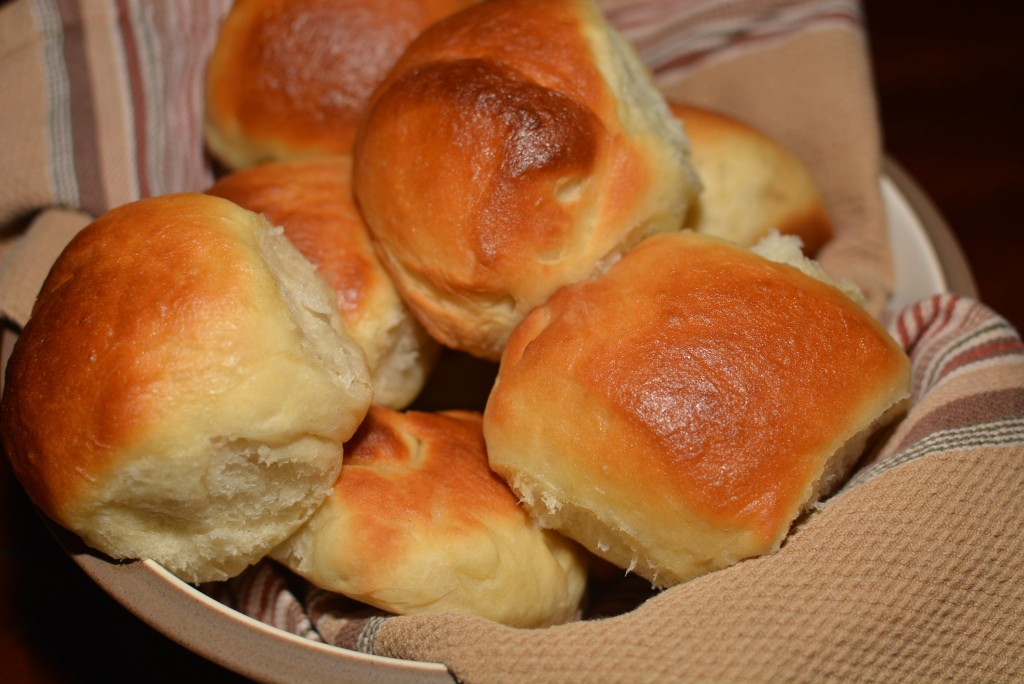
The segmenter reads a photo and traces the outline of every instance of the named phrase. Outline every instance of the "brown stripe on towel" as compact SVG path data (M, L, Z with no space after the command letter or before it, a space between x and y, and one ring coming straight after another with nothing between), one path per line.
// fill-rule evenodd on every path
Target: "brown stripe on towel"
M1024 348L1017 333L1007 321L976 301L949 295L934 295L904 310L890 326L890 331L908 352L914 367L914 380L911 397L915 401L939 383L975 364L986 363L1013 362Z
M118 18L115 0L90 0L84 3L79 0L85 24L84 42L87 55L98 138L98 165L101 170L107 209L139 199L134 160L134 124L125 58L117 22Z
M840 493L852 490L885 473L928 456L953 453L959 458L967 458L970 452L978 450L984 451L999 447L1024 447L1024 420L1018 417L966 425L960 428L945 429L934 432L868 467L858 472L843 488Z
M921 301L903 310L890 326L890 330L910 355L914 379L913 396L914 410L900 426L874 461L866 464L846 485L842 491L847 491L899 466L933 454L982 449L998 446L1024 445L1024 384L1024 347L1017 332L1004 319L976 301L955 295L941 294ZM971 380L969 392L959 384L961 378Z
M372 642L372 637L382 622L394 616L376 608L358 602L341 595L320 589L310 584L305 594L305 605L313 625L324 642L344 648L368 652Z
M675 41L676 51L688 44L715 44L726 49L733 43L761 36L770 37L785 35L816 26L835 23L859 26L859 18L852 8L825 7L818 3L804 3L808 8L791 5L783 7L778 4L762 3L755 16L743 15L743 11L736 8L720 17L697 14L680 17L676 22L660 24L643 38L652 42ZM686 41L679 41L679 35L687 35Z
M151 185L147 161L149 145L146 136L146 103L145 88L141 73L139 51L136 39L136 25L128 6L128 0L116 0L118 20L126 66L130 96L129 100L132 111L131 121L134 121L134 136L135 154L134 163L138 181L139 197L147 197L151 195Z
M92 215L98 215L107 209L101 171L99 167L98 134L96 123L92 84L89 77L88 60L84 42L81 8L77 0L62 0L57 3L63 27L63 48L69 83L70 111L75 173L79 190L79 208Z
M796 33L808 30L826 23L844 23L854 27L860 26L854 19L845 13L833 13L813 16L797 22L771 28L759 27L719 37L717 42L709 47L684 53L666 62L652 64L652 68L657 75L667 72L677 72L695 67L713 57L717 58L732 53L780 40Z
M63 50L63 27L59 12L53 1L40 1L31 5L37 22L41 40L42 56L45 67L48 117L46 135L50 157L48 165L50 184L50 201L57 206L74 207L79 206L77 181L74 170L74 157L72 149L72 129L70 121L70 102L68 77Z
M970 364L1002 356L1017 354L1022 350L1021 341L1015 337L1007 324L1003 321L995 321L959 341L937 357L925 382L930 388L952 373Z
M623 3L612 0L606 0L602 4L608 18L633 44L643 59L659 77L671 73L674 78L710 59L719 59L811 29L827 26L844 25L859 29L861 25L860 4L851 0L836 0L827 3L807 0L800 2L780 0L715 0L702 2L663 0Z
M161 20L176 26L178 33L187 44L198 45L203 49L183 53L172 45L168 48L179 60L178 73L184 76L180 99L169 103L172 129L181 131L183 143L191 146L193 153L186 164L179 164L179 170L186 174L180 181L182 190L205 190L211 180L196 176L203 166L201 162L203 142L202 124L204 114L203 77L207 55L213 50L208 38L210 32L209 25L218 25L211 13L217 3L207 2L186 12L173 5L162 5ZM199 74L199 77L191 77L193 73Z
M202 132L204 75L206 62L218 35L221 20L230 7L230 0L212 0L202 3L154 3L143 0L116 0L122 26L121 30L135 122L136 160L140 182L140 195L147 196L166 193L205 190L213 181L212 165L205 155ZM192 47L183 52L179 46L184 43Z
M904 435L896 449L901 449L943 429L955 428L992 421L1000 421L1024 414L1024 386L1011 388L962 397L941 405L934 410L918 419L910 430Z
M174 35L197 49L189 51L179 50L177 41L161 41L158 47L156 68L163 69L168 79L165 90L168 94L161 112L166 130L176 131L178 136L165 156L164 177L168 191L204 191L213 181L214 174L211 162L205 153L203 130L205 103L205 73L207 60L217 39L221 22L231 7L231 0L210 0L198 5L167 3L161 3L153 15L153 27L159 35Z

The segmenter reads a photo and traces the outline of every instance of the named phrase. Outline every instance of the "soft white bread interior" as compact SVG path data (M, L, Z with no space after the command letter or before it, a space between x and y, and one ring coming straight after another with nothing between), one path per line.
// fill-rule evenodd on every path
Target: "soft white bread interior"
M9 361L0 419L4 446L15 473L34 502L55 521L80 535L87 544L118 559L151 558L188 582L219 580L237 574L291 534L315 510L330 491L341 465L343 444L361 421L373 396L364 354L344 331L333 292L282 233L259 216L223 199L201 194L182 194L142 200L105 213L76 236L53 265Z
M283 227L285 235L317 269L334 291L346 330L365 351L374 388L374 403L394 408L404 408L416 398L433 368L440 346L430 337L405 305L377 257L353 197L351 185L351 158L348 154L289 161L263 163L235 172L220 179L207 192L228 199L245 208L264 215L273 225Z
M479 413L460 411L436 413L417 412L399 413L375 405L354 438L347 443L345 462L334 491L314 517L271 555L316 585L398 614L453 612L483 616L511 626L534 627L566 622L576 618L585 583L584 554L576 545L556 533L538 528L521 507L507 485L488 469Z
M686 231L649 238L599 278L564 288L526 318L509 340L484 415L484 430L491 467L505 479L540 523L573 538L596 554L659 585L669 586L778 548L796 518L843 478L873 432L903 412L909 397L909 359L874 318L843 292L789 265L772 261L723 240Z
M841 291L860 306L866 306L866 298L858 286L847 278L837 279L830 276L817 261L807 255L801 238L793 234L782 234L772 229L749 248L752 252L766 259L794 267L810 277L832 286Z
M376 92L355 143L354 168L355 193L383 261L409 305L434 337L447 346L495 361L514 325L561 286L598 274L647 235L679 229L699 184L689 162L688 144L680 126L631 46L609 25L593 0L490 0L457 13L426 30L410 46Z
M748 248L772 230L800 237L806 254L813 255L833 236L832 222L819 189L807 168L796 155L770 136L746 123L715 111L671 101L672 112L683 124L692 147L692 159L703 184L703 191L688 213L686 226L700 232L730 240Z

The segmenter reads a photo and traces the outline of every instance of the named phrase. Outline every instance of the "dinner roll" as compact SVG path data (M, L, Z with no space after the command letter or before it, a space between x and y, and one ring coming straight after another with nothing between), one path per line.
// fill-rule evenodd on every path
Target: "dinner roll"
M561 623L575 618L585 583L584 557L579 547L555 533L536 527L508 488L487 466L479 412L401 413L375 406L346 448L345 462L334 491L317 513L292 537L271 554L314 584L397 614L455 612L483 616L512 626L529 627Z
M374 403L402 409L418 396L438 355L438 345L426 332L404 304L377 258L353 198L351 188L351 156L340 156L265 163L224 176L207 192L233 201L243 207L262 214L272 223L283 228L285 235L318 270L335 292L345 328L366 353L374 389Z
M364 354L344 332L332 291L287 239L262 218L223 199L200 194L178 194L137 201L104 214L74 237L53 266L10 358L0 416L3 443L14 471L33 501L54 520L82 537L87 544L118 559L150 558L190 583L226 579L258 560L302 524L329 492L341 467L343 441L352 435L370 405L371 389Z
M355 131L371 93L408 44L423 29L443 17L478 0L236 0L222 24L208 65L205 88L205 136L208 148L229 169L243 168L262 161L351 152Z
M686 226L707 234L727 239L746 247L751 246L774 229L785 235L795 235L801 239L805 253L813 256L832 236L832 224L818 187L801 161L790 151L764 133L737 119L702 108L673 102L669 105L681 121L692 146L692 159L703 184L701 196L692 206L686 221Z
M489 0L437 23L414 41L379 88L357 138L354 159L355 192L382 259L408 303L433 336L446 345L495 361L514 325L562 285L589 277L603 270L648 234L678 229L699 183L689 164L687 140L631 46L610 26L592 0Z
M511 337L484 414L484 430L491 468L506 479L541 525L561 531L601 557L666 587L778 548L796 518L842 479L864 448L869 435L903 411L909 394L909 362L902 350L866 311L833 286L719 239L687 231L649 238L600 278L564 288L528 316Z

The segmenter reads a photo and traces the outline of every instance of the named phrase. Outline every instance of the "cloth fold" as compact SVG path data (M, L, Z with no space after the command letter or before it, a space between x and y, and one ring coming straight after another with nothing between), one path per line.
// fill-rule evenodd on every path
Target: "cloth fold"
M980 302L944 293L893 314L891 332L908 350L914 367L914 403L910 415L870 453L844 488L803 519L780 551L659 593L632 576L599 588L587 620L544 630L517 630L465 616L393 617L316 590L267 560L230 582L201 587L213 597L274 627L337 646L398 658L442 662L461 681L733 681L909 680L1008 681L1024 679L1024 545L1020 525L1024 511L1024 359L1018 333ZM202 144L202 72L221 19L232 1L13 0L0 7L0 78L6 85L0 108L7 162L0 166L0 314L15 327L25 324L44 275L64 245L92 216L139 197L207 188L215 172ZM631 40L669 98L722 111L753 124L783 142L805 162L822 189L836 226L836 237L819 256L831 276L852 278L867 294L872 311L881 315L894 281L878 179L883 155L859 3L854 0L600 0L609 19Z

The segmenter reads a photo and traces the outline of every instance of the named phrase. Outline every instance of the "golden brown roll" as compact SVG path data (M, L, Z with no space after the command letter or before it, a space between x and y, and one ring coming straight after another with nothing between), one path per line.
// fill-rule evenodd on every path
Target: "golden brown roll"
M81 536L87 544L116 558L151 558L188 582L226 579L262 557L306 520L331 489L341 467L342 443L355 432L371 401L371 387L363 353L344 331L332 291L288 240L262 218L226 200L201 194L182 194L142 200L105 213L74 238L51 269L9 361L0 417L4 447L16 474L33 501L55 521Z
M647 235L679 228L697 186L682 129L634 52L590 0L491 0L456 14L428 29L411 45L377 91L353 153L356 196L382 258L407 302L434 337L448 346L496 361L512 327L561 286L597 274Z
M411 40L429 25L478 0L237 0L223 22L208 68L205 89L206 108L205 131L208 148L230 169L242 168L262 161L351 152L356 128L372 92Z
M902 411L909 395L909 361L876 320L837 289L790 266L772 261L722 240L686 231L647 239L600 278L565 288L528 316L511 337L484 414L484 430L491 467L506 479L541 525L559 530L600 556L663 587L776 549L799 514L840 481L862 450L869 435Z
M693 205L686 219L686 227L749 247L773 230L800 238L806 255L814 255L832 236L832 224L819 189L804 165L793 153L762 132L734 118L702 108L670 102L673 113L681 120L692 147L692 159L703 184L701 196Z
M318 270L335 292L345 328L366 353L374 389L374 403L402 409L415 398L423 386L437 357L439 347L408 310L376 256L351 191L351 158L348 154L291 161L269 162L235 172L219 180L208 192L233 201L246 209L262 214L272 223L283 228L285 235Z
M398 614L454 612L483 616L512 626L533 627L565 622L574 618L586 583L582 550L559 535L536 527L503 481L488 469L479 413L462 411L435 413L415 412L401 413L375 406L346 448L345 462L333 493L308 523L271 555L318 586Z

